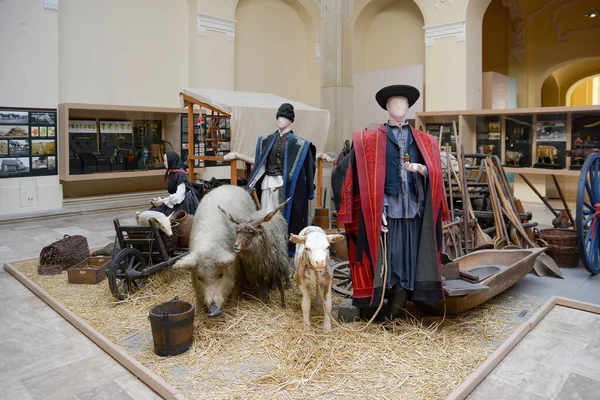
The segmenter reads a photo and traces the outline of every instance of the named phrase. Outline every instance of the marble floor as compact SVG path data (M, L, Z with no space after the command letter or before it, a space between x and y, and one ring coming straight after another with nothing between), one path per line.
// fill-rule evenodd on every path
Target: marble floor
M600 369L600 315L556 305L540 322L533 330L526 335L467 398L469 400L510 400L514 399L533 400L553 399L560 400L594 400L600 398L600 378L597 373Z
M159 397L124 368L78 331L4 270L0 269L0 373L0 380L3 384L0 399L150 399ZM90 248L104 246L114 239L113 217L124 223L133 225L136 208L74 213L33 219L21 218L17 220L0 221L0 265L6 262L38 257L41 249L66 234L80 234L87 237ZM600 304L599 277L591 277L582 266L572 269L563 269L565 279L546 277L541 278L531 274L516 284L510 291L537 297L540 304L552 295L557 295ZM525 209L532 212L540 227L547 227L554 216L540 203L524 204Z
M141 400L161 398L143 383L4 270L0 269L0 355L0 380L2 384L0 399L13 400L27 399L62 400L106 399ZM134 224L134 209L27 221L15 222L0 225L0 263L37 257L42 248L66 234L80 234L86 237L91 248L105 245L114 239L113 217Z

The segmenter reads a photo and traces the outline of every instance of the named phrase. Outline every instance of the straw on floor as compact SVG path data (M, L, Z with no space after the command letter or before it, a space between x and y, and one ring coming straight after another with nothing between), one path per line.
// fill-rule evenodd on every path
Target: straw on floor
M224 307L224 316L212 319L201 314L195 317L195 332L192 347L182 355L165 358L154 355L148 312L153 306L178 296L183 300L195 302L188 272L168 269L149 278L142 290L119 303L110 293L106 279L97 285L74 285L67 282L66 272L52 276L37 275L37 260L14 264L20 271L113 342L120 345L139 361L159 375L189 398L340 398L444 399L513 331L519 321L514 316L523 310L530 311L536 308L535 302L528 297L502 295L480 307L453 318L422 317L382 324L374 323L362 332L352 332L334 327L328 334L321 330L323 310L313 302L311 314L312 330L303 327L298 288L286 291L287 310L280 309L276 290L269 305L247 295L231 301ZM342 301L341 297L334 296L334 304ZM348 325L360 328L362 322Z

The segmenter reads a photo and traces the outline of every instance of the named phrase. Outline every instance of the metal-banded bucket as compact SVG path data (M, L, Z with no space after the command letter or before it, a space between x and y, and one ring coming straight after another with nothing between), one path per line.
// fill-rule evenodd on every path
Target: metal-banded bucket
M173 300L159 304L150 310L148 318L150 320L152 333L154 344L154 352L160 356L174 356L183 353L188 350L191 345L193 338L193 327L195 308L193 304L185 301L180 301L176 296Z

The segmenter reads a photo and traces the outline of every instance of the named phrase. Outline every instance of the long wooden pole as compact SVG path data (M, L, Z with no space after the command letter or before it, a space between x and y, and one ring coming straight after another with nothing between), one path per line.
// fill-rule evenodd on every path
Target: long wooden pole
M323 160L321 159L317 159L317 196L316 207L320 207L322 205L323 199L322 201L323 173Z
M555 185L560 197L566 212L569 218L572 227L575 227L575 223L572 215L562 191L558 181L555 175L553 174L551 175L554 181Z
M194 132L193 103L188 102L187 107L188 105L188 161L189 177L191 182L193 183L195 182L194 169L195 160L189 158L195 155L194 148Z

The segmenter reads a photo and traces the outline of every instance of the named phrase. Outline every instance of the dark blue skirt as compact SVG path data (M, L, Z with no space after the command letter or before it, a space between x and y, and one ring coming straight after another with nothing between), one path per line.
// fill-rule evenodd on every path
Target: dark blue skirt
M386 290L393 291L397 291L403 289L414 290L415 279L422 221L422 216L416 216L418 217L405 219L403 218L396 219L387 217L388 226L387 241L387 255L388 273L386 286ZM432 251L436 251L434 242L431 246Z

